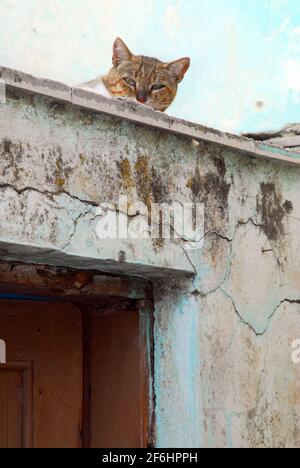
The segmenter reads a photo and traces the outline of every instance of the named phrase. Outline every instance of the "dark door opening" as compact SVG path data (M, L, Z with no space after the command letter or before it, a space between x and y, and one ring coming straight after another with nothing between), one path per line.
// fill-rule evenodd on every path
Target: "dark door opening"
M0 448L21 447L48 448L62 447L69 448L92 447L126 448L147 446L148 438L148 392L149 374L143 314L133 305L115 301L112 307L106 300L105 307L95 307L90 304L76 304L65 302L0 299L0 338L5 341L7 349L7 364L0 365Z

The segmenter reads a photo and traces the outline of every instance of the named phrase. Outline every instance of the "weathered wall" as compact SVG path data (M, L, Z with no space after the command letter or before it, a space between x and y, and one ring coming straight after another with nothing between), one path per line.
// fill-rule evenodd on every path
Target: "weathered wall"
M197 256L195 267L198 273L192 283L156 285L156 374L158 429L158 438L160 446L251 447L300 447L300 365L292 363L292 342L300 336L300 295L299 196L299 170L234 155L228 151L212 155L207 148L200 148L198 160L194 165L194 196L206 197L206 180L203 168L211 165L211 159L219 162L211 172L219 181L218 188L211 191L204 250Z
M293 364L291 343L300 336L300 244L299 236L300 208L300 167L252 157L217 144L200 141L198 145L188 136L131 123L127 120L80 108L72 104L9 88L7 103L0 106L0 252L3 259L95 269L151 277L154 284L155 313L155 394L158 446L185 447L209 446L218 447L300 446L300 365ZM205 202L205 247L199 251L187 251L186 241L118 240L99 241L95 233L96 209L99 202L116 202L121 193L127 193L131 202L138 200L145 202ZM136 106L134 111L143 118L143 112ZM232 138L233 146L245 144ZM275 157L279 149L268 149Z
M159 268L166 269L172 268L192 275L193 269L183 250L182 242L168 242L168 248L162 249L157 242L149 240L139 240L134 246L126 240L98 240L95 231L99 218L97 208L100 203L118 203L120 194L127 194L131 205L139 199L147 204L169 198L171 179L164 178L170 164L176 161L179 171L185 158L184 152L178 152L178 137L171 135L160 135L154 131L106 116L95 114L37 96L25 95L8 91L8 103L1 107L0 152L1 188L2 192L1 209L2 214L1 241L3 248L10 252L11 257L44 262L46 258L54 264L67 264L80 267L101 268L117 270L119 265L126 262L127 272L144 273L154 270L159 274ZM131 221L136 223L136 217L133 211ZM153 161L157 158L157 152L161 156L155 165ZM36 247L40 247L40 253L36 252Z

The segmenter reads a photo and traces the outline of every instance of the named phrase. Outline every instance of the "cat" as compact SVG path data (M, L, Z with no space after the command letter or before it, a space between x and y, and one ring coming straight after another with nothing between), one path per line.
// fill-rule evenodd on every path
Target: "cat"
M178 85L182 80L190 65L190 60L188 56L172 62L165 63L155 58L133 55L121 38L117 38L114 42L113 47L113 55L112 60L113 66L106 76L101 76L94 80L83 84L78 87L104 96L108 98L120 98L133 100L150 107L158 111L164 112L171 104L176 97Z

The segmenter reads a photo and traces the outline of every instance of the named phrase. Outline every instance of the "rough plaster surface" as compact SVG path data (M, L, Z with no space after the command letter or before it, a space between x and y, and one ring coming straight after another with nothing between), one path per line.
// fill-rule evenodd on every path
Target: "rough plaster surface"
M14 89L9 87L7 103L0 106L0 251L2 259L67 266L145 276L153 278L155 307L155 390L157 445L163 447L229 447L300 446L300 366L291 362L292 342L300 336L300 311L299 168L257 158L228 149L223 145L203 141L196 145L191 136L167 132L75 106L70 103ZM202 251L187 251L186 241L99 241L95 235L96 207L101 202L116 202L121 193L127 193L130 202L200 202L205 204L205 241Z
M189 282L157 284L155 289L156 317L156 371L158 438L160 446L239 447L300 447L300 365L292 363L292 344L300 335L300 256L299 241L300 215L297 200L299 196L299 173L286 167L242 157L237 158L227 151L220 154L213 148L214 157L206 148L197 164L200 174L193 177L199 180L200 196L205 198L205 183L200 183L203 166L207 169L218 159L214 174L222 174L217 187L212 192L212 198L207 197L207 223L204 249L193 259L197 273L195 279ZM185 385L181 386L175 369L181 369ZM227 194L220 205L220 192ZM171 410L179 405L180 413ZM181 419L189 423L180 424Z

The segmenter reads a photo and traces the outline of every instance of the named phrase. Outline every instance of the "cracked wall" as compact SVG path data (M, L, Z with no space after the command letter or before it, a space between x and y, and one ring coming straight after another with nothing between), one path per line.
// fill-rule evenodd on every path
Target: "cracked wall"
M299 242L300 216L298 203L300 171L291 168L223 151L221 157L223 182L216 185L208 196L204 186L197 190L206 198L207 222L204 248L194 256L193 263L197 274L193 281L161 285L156 287L156 355L158 438L160 446L182 447L300 447L300 366L293 363L291 357L293 341L300 335L300 250ZM213 155L200 149L202 158L197 160L198 174L211 164ZM225 203L218 190L221 185L227 197ZM215 176L221 173L216 164ZM178 369L183 378L179 378Z
M291 362L291 342L300 337L300 257L299 168L260 159L222 148L218 145L194 141L190 138L140 125L41 96L9 88L7 103L0 106L0 254L3 261L20 261L150 277L154 285L155 313L155 390L157 445L175 447L223 447L300 446L300 367ZM159 240L97 239L96 227L99 216L97 206L102 202L116 203L121 194L127 194L130 208L138 201L145 203L199 202L205 204L205 224L204 247L198 251L189 250L185 239ZM137 221L138 213L129 210L129 222Z
M168 202L171 198L177 171L181 171L186 151L177 151L179 138L134 125L126 121L80 109L73 106L38 96L10 90L8 94L7 104L0 107L0 187L2 196L1 209L3 214L0 240L7 259L20 259L20 255L29 261L40 259L44 263L46 256L50 264L64 265L71 259L70 267L75 262L78 267L102 268L116 272L124 272L124 265L120 268L120 263L126 263L129 273L159 275L161 270L173 270L190 275L194 272L187 257L182 255L182 241L173 242L166 240L165 245L150 239L141 240L135 244L125 239L97 239L96 227L100 217L97 210L100 203L118 204L120 195L127 194L130 207L140 200L147 204L160 200ZM134 222L135 212L129 215L129 225ZM169 174L169 165L174 165L175 174ZM184 145L187 149L193 145L187 140ZM178 201L184 200L184 193Z

